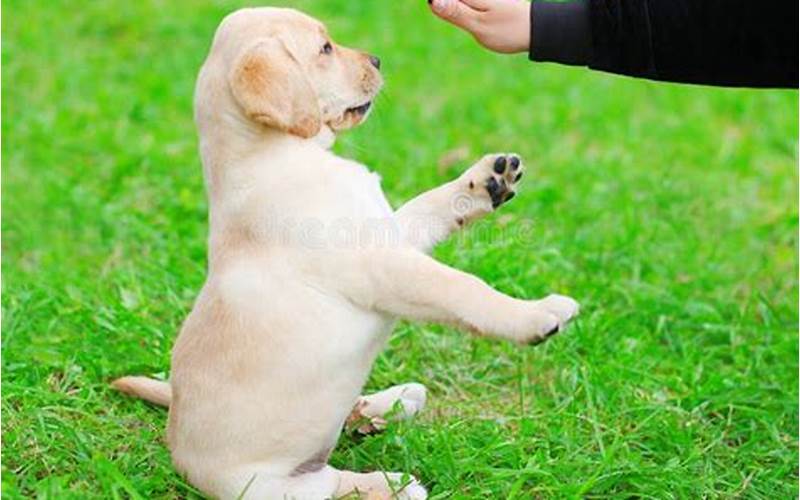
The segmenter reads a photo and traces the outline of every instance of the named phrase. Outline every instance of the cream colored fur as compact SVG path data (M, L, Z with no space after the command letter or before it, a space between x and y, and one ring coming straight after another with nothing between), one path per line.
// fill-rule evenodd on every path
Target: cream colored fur
M520 300L501 294L476 277L441 264L424 253L455 230L493 210L493 204L509 198L523 169L511 155L487 155L456 180L419 196L394 212L382 193L379 177L359 163L338 156L327 150L336 132L360 124L369 112L362 105L372 101L383 83L379 71L366 54L332 44L324 26L308 16L289 9L259 8L239 10L222 21L196 83L195 116L210 207L208 278L181 330L173 350L170 383L129 376L114 382L117 388L169 407L168 442L176 468L195 486L213 497L259 499L324 499L355 493L375 498L426 498L425 489L413 478L403 484L403 474L339 472L325 463L352 408L378 427L394 406L402 418L417 412L425 402L425 389L417 384L398 386L372 396L358 396L377 354L381 350L396 318L447 323L479 334L524 343L544 340L578 312L574 300L554 294L542 300ZM492 182L503 187L493 196L486 187ZM501 174L494 171L497 161L509 166Z

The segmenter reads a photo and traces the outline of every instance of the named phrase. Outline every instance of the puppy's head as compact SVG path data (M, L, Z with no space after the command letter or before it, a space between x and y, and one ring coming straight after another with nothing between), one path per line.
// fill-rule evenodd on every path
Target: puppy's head
M303 137L314 137L325 124L335 131L350 128L364 121L382 84L379 59L368 54L336 44L321 23L297 11L277 8L255 8L237 11L226 18L218 29L207 65L213 63L224 67L224 83L238 113L245 119L263 126Z

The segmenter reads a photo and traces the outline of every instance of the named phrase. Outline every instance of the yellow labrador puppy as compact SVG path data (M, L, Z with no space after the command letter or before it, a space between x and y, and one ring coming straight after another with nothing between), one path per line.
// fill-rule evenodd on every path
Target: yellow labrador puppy
M425 403L425 387L407 383L370 396L358 396L374 360L397 318L452 324L477 333L524 343L538 343L559 330L579 309L574 299L553 295L541 300L520 300L499 293L477 278L439 263L425 254L439 241L472 220L489 213L511 197L524 169L515 155L497 154L484 157L457 179L392 210L381 191L379 177L364 166L328 151L336 132L363 123L382 84L378 58L334 43L321 23L295 10L257 7L234 12L220 24L196 85L195 116L210 207L209 264L206 282L174 345L170 383L130 376L114 381L117 389L169 407L168 440L175 466L202 492L223 499L327 499L353 494L376 498L426 498L425 489L414 479L399 473L339 471L326 463L347 418L364 417L378 428L394 407L402 418L417 412Z

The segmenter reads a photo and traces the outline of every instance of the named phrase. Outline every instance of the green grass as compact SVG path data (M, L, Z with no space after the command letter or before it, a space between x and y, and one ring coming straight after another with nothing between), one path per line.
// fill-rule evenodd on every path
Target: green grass
M359 470L404 470L419 476L436 498L796 498L798 494L797 92L732 90L658 84L491 55L460 33L432 18L422 0L297 2L300 7L326 21L338 41L379 54L385 63L386 89L369 123L342 138L337 149L379 171L389 198L395 205L452 177L484 152L516 150L531 168L521 194L501 214L436 250L438 259L478 275L505 292L532 298L556 290L582 301L582 318L566 333L535 349L490 341L438 326L401 324L373 370L369 389L415 380L430 387L429 407L414 421L391 426L385 434L361 440L343 437L333 457L334 465ZM163 439L166 412L113 393L106 383L122 373L168 373L169 351L176 332L204 278L207 211L191 115L193 81L219 19L240 4L234 1L34 2L3 0L2 152L3 156L2 487L7 498L197 498L197 494L173 471ZM450 168L437 166L442 155L460 148L469 154ZM528 233L489 229L533 223Z

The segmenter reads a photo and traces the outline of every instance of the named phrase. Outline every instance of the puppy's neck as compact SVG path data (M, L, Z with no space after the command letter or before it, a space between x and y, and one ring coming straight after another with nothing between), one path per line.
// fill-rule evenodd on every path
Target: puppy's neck
M336 135L331 128L327 125L323 125L321 128L319 133L311 139L314 141L324 149L329 150L335 145Z
M199 145L208 194L213 200L219 192L225 190L226 172L234 165L248 164L248 158L262 157L266 158L279 156L283 152L299 147L320 150L330 149L335 141L336 135L328 126L324 126L316 136L307 139L280 131L261 127L237 128L218 128L211 133L201 127Z

